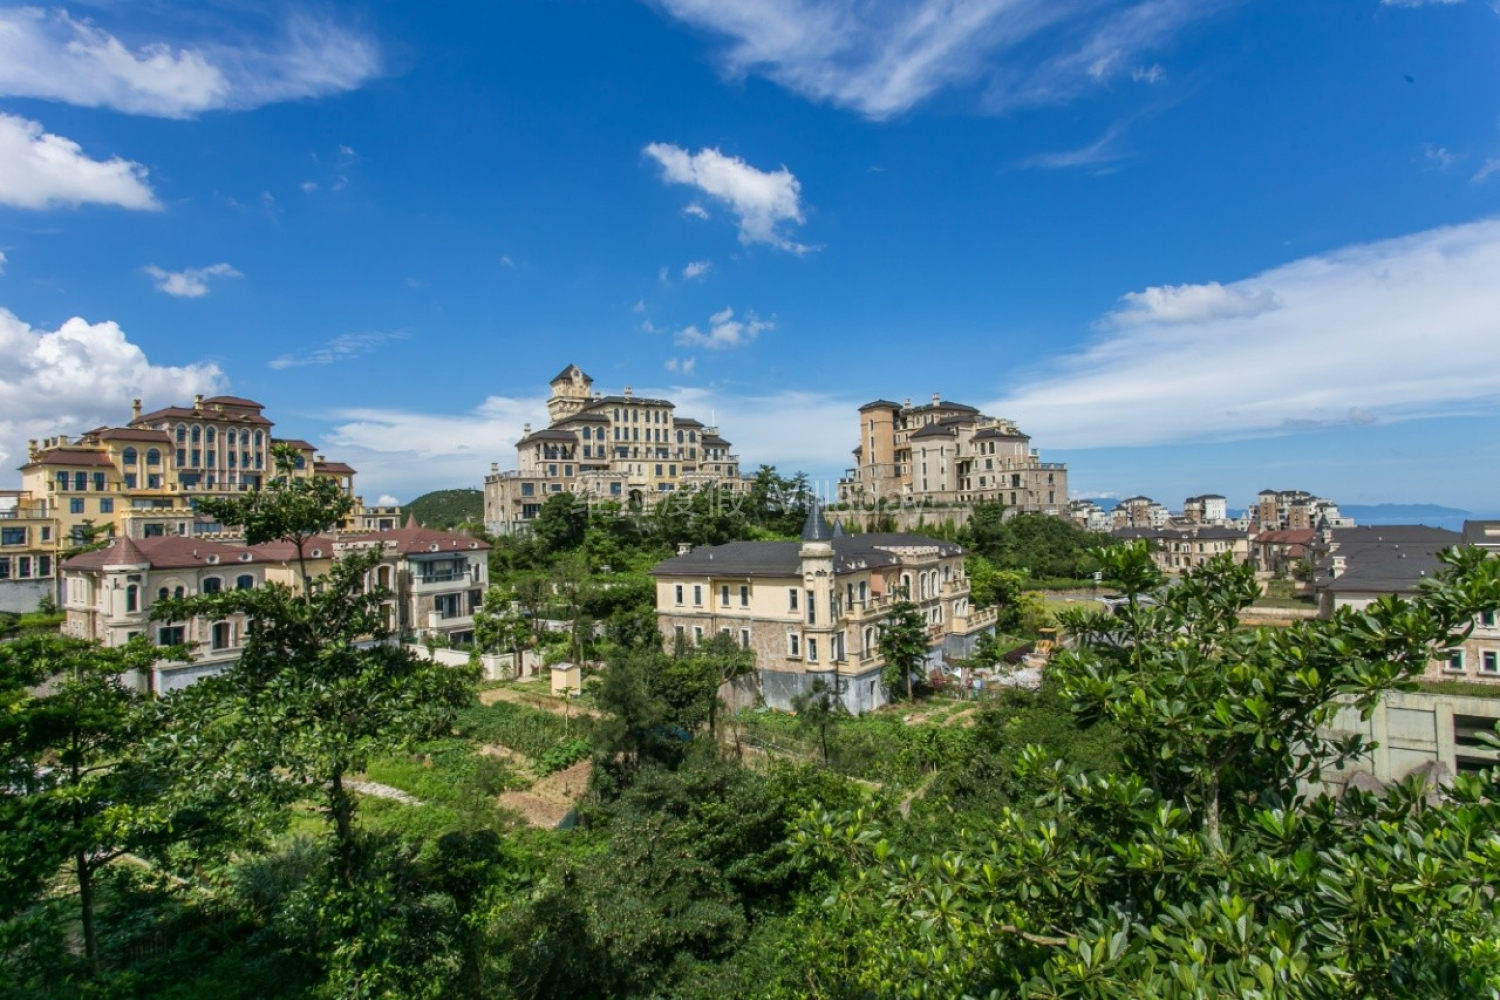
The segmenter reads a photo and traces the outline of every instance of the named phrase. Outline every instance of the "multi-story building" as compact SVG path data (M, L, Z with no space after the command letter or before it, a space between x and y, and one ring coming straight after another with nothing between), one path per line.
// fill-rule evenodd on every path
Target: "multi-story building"
M1153 560L1162 572L1174 575L1199 567L1219 555L1228 553L1236 563L1243 564L1250 558L1249 536L1245 531L1227 526L1203 525L1132 528L1117 528L1112 532L1115 537L1124 540L1145 539L1149 541Z
M1197 524L1219 525L1226 524L1229 520L1226 497L1216 494L1204 494L1186 498L1183 505L1183 517Z
M0 612L24 613L36 610L44 599L56 599L55 569L57 520L45 499L36 499L23 491L2 491L0 495Z
M1261 531L1251 536L1251 546L1252 562L1258 572L1271 577L1288 577L1308 556L1307 548L1315 534L1314 529L1281 529Z
M999 501L1020 511L1065 514L1068 502L1066 465L1044 462L1012 421L983 415L975 407L944 400L934 393L931 403L917 406L877 399L859 408L859 444L854 448L855 464L839 483L839 502L865 504L894 499L906 502L973 503Z
M150 610L156 601L280 583L298 591L304 566L310 577L327 572L333 560L351 552L378 548L382 558L368 573L368 583L390 592L385 602L386 625L393 633L459 645L472 641L473 615L487 586L487 544L467 536L420 528L409 522L406 527L377 533L310 538L304 545L301 559L292 543L273 542L255 546L189 535L117 536L98 549L71 557L62 564L64 632L114 647L140 635L161 646L194 645L192 662L158 659L147 676L132 679L143 689L160 693L177 689L227 668L242 653L247 624L242 614L177 622L151 621Z
M1110 515L1092 500L1074 500L1069 502L1068 509L1068 517L1079 527L1089 531L1100 532L1108 532L1111 526Z
M668 400L636 396L628 385L622 395L602 395L593 391L593 379L571 363L550 381L549 427L534 431L528 423L517 446L517 469L502 472L494 462L484 484L485 522L489 531L506 534L523 529L535 518L550 495L568 492L618 502L636 509L650 508L665 494L711 486L737 493L744 488L737 457L717 428L675 414L675 404Z
M1332 528L1354 527L1354 519L1343 516L1334 502L1300 490L1266 490L1260 491L1252 511L1257 530L1301 530L1319 527L1325 523Z
M10 570L19 582L20 555L28 556L32 579L53 579L58 561L70 550L101 537L219 536L226 529L197 511L199 499L232 496L260 487L273 469L272 447L285 443L298 451L294 475L333 478L356 505L343 527L348 530L393 527L400 522L397 508L365 508L354 492L355 470L343 463L326 461L307 441L274 438L262 404L238 396L199 397L189 407L173 406L143 413L139 399L134 402L131 420L123 427L98 427L75 438L60 436L29 442L27 462L21 468L21 490L5 494L0 504L0 517L25 528L24 551L18 548ZM0 584L0 607L7 607L6 587ZM19 530L10 534L21 545Z
M1127 528L1143 529L1148 528L1164 528L1170 520L1170 513L1165 506L1148 497L1138 495L1119 501L1110 514L1110 527L1115 530Z
M888 696L880 681L884 660L879 647L880 628L894 604L905 597L915 604L928 627L929 664L970 654L979 633L993 629L997 610L972 607L961 546L913 534L842 534L830 528L820 509L813 507L799 542L737 542L694 549L655 566L658 624L665 637L694 643L721 633L755 653L757 695L774 708L785 709L817 679L822 678L851 712L860 713L882 706Z

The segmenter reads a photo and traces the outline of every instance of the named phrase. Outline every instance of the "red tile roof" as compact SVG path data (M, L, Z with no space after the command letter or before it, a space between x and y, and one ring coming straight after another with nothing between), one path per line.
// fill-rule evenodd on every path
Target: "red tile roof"
M212 421L227 421L270 426L273 422L258 413L250 414L243 413L215 412L210 410L198 411L192 408L172 406L143 414L131 421L131 426L136 427L162 419L205 420Z
M277 540L249 547L257 562L291 562L297 560L297 550L295 545L288 541ZM308 559L330 558L334 552L335 539L327 536L313 536L304 544L303 551L304 557Z
M218 404L227 406L246 407L252 407L258 409L263 409L264 405L256 401L247 398L228 395L219 395L204 399L204 404Z
M171 443L171 437L166 431L154 429L123 427L103 428L90 432L90 435L101 441L118 440L148 441L158 443Z
M28 462L23 468L39 465L95 466L103 466L113 468L113 464L105 452L89 450L53 449L38 453L36 458Z
M184 536L162 536L149 538L133 539L127 537L113 538L105 548L81 554L65 561L62 568L77 570L99 570L108 566L146 563L155 569L190 568L206 568L221 564L228 567L266 561L257 558L255 552L241 545Z
M340 462L314 462L314 472L318 474L345 475L352 475L356 474L356 470L344 463Z
M490 548L488 543L462 534L412 526L409 519L407 527L385 531L341 536L340 543L367 543L380 541L404 554L418 554L430 552L482 551Z

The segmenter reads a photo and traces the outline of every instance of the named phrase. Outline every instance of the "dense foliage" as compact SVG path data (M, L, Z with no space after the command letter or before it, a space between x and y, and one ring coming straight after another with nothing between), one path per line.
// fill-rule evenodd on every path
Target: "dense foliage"
M403 515L414 517L419 524L430 528L449 529L465 525L483 524L483 492L477 489L447 489L434 491L421 495L403 506Z

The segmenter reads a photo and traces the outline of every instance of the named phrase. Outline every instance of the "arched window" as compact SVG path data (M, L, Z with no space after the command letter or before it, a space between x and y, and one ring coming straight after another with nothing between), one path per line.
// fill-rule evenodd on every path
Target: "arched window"
M139 586L135 584L129 584L126 588L126 612L135 612L139 610Z
M254 443L257 448L261 447L263 440L263 432L260 430L256 430L254 434Z
M207 444L211 445L215 443L216 435L216 430L213 426L209 426L206 430L206 440Z
M153 448L147 450L146 455L146 464L149 466L159 466L161 463L161 454L159 449Z
M122 453L122 463L127 466L133 466L137 464L138 458L137 450L133 447L126 447Z
M902 596L910 598L911 593L911 576L908 574L902 574L901 579Z
M237 577L236 582L236 590L242 590L252 589L255 583L253 575L248 574L244 574Z
M163 587L158 590L157 599L160 600L166 600L170 596L170 592L167 587Z
M173 589L173 597L177 599L182 599L185 595L184 587L179 585Z
M201 590L202 594L216 594L221 592L222 588L222 582L220 578L216 577L207 577L202 581Z
M179 444L183 443L186 438L186 429L185 425L180 424L176 426L176 439Z
M191 439L194 444L200 442L202 434L202 428L198 425L193 425L191 429Z

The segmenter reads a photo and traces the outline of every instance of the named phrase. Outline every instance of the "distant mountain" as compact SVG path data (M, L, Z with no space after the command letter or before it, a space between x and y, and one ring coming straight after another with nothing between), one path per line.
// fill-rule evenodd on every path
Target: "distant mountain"
M433 528L450 528L467 521L480 522L483 518L483 493L477 489L450 489L430 492L419 497L404 506L404 512L414 516L419 524Z
M1340 504L1339 508L1342 513L1355 519L1356 523L1373 525L1430 522L1435 520L1450 521L1474 516L1468 510L1427 503L1407 504L1384 503L1371 505Z

